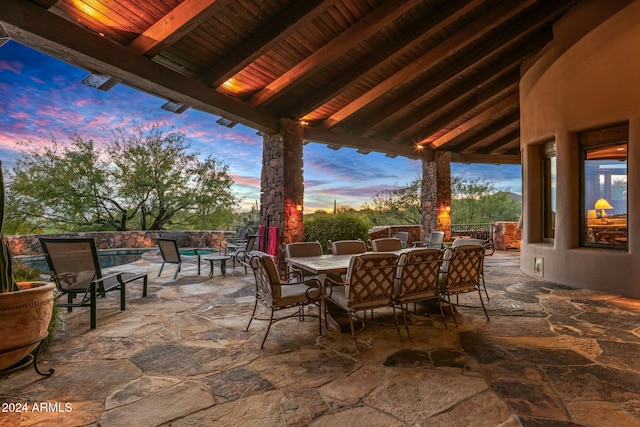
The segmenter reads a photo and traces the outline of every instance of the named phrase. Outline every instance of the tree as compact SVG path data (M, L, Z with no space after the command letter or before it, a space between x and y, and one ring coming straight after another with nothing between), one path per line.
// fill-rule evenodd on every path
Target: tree
M48 226L70 231L91 230L158 230L170 227L190 228L196 226L203 228L212 228L231 215L238 200L231 190L232 181L228 174L228 167L210 156L202 159L191 150L185 134L154 122L147 129L139 125L117 128L112 134L112 139L105 149L99 150L92 141L77 135L71 138L72 145L63 147L52 137L41 153L31 148L19 157L14 168L9 203L15 205L12 211L23 217L35 217Z
M467 179L460 176L453 176L451 180L452 200L452 223L458 224L481 223L491 222L497 220L517 220L521 211L521 202L514 194L507 192L497 192L493 183L486 178Z
M404 187L396 186L396 188L376 194L373 198L373 206L371 209L371 220L374 225L391 224L419 224L421 220L420 210L421 206L421 199L420 195L421 189L421 178L416 178Z

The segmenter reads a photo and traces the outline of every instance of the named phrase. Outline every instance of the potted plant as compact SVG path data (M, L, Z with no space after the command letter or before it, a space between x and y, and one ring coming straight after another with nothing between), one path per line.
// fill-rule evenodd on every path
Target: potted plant
M34 350L47 335L47 331L52 315L54 300L53 292L54 284L47 282L16 282L14 276L10 250L4 238L2 230L4 222L5 196L4 181L2 173L2 164L0 161L0 338L0 371L10 368L19 363Z

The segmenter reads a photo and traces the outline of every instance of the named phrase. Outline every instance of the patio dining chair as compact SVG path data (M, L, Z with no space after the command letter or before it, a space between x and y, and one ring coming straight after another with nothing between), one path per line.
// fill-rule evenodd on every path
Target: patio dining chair
M157 277L161 276L165 264L178 264L172 280L175 280L182 267L183 262L198 261L198 270L200 270L200 255L192 256L186 256L180 253L176 239L162 238L158 238L157 243L160 250L163 261L159 271Z
M352 336L355 343L356 350L359 350L355 332L354 319L358 312L391 306L393 308L395 325L400 336L400 331L395 311L395 306L392 301L398 256L390 253L367 253L356 255L351 258L345 281L343 282L327 277L325 283L325 298L347 312Z
M392 236L391 238L383 238L375 239L371 241L372 248L374 252L386 252L400 250L404 248L401 240Z
M332 254L337 255L359 254L367 252L367 247L365 242L361 240L341 240L339 241L331 242L331 250Z
M39 238L52 278L59 292L67 297L67 303L56 303L61 307L66 307L70 313L73 307L90 307L90 328L95 330L97 321L97 296L105 297L107 292L114 291L120 291L120 310L125 310L125 302L126 284L138 280L143 280L143 296L147 297L147 274L124 273L120 272L103 275L99 262L95 240L91 238ZM78 295L82 296L81 301L73 301Z
M409 232L403 231L397 231L395 232L391 232L389 235L390 238L396 238L400 239L402 246L402 248L406 248L407 246L409 236Z
M485 248L485 255L487 254L487 250L486 241L481 239L473 238L459 238L454 240L451 247L457 247L465 245L476 245L481 246ZM484 292L486 296L488 301L490 300L486 286L484 276L484 257L482 258L481 273L481 285Z
M231 256L233 269L236 267L236 262L238 262L243 266L245 270L245 274L248 273L248 269L247 269L249 257L256 247L257 237L256 235L247 236L247 241L243 244L237 246L231 251L225 254Z
M488 321L489 317L482 296L481 280L482 276L482 269L485 250L483 246L473 245L462 245L457 247L448 249L450 256L445 256L446 271L442 275L442 279L440 291L442 296L447 300L456 325L458 325L453 306L458 304L458 296L465 293L478 292L482 308ZM454 305L451 299L452 294L456 296L456 302Z
M394 293L393 300L401 309L405 326L409 335L410 335L405 315L406 307L409 303L415 303L434 299L437 300L443 322L445 329L447 327L443 310L440 300L439 278L441 265L443 261L444 251L442 250L429 248L417 248L402 254L398 262L397 281Z
M322 245L317 241L313 242L299 242L289 243L285 245L285 251L286 257L302 257L319 256L323 255ZM294 266L288 265L288 269L290 272L297 271L300 275L300 277L314 277L316 276L312 273Z
M313 304L318 306L318 315L306 315L318 317L319 332L321 336L320 308L319 304L322 296L321 283L315 278L307 279L301 282L294 279L289 274L279 275L273 258L266 253L255 251L248 260L248 264L253 271L255 280L255 302L252 314L245 331L248 331L253 320L265 320L269 322L260 347L262 349L269 333L272 324L285 319L297 317L302 322L305 316L304 309L307 305ZM256 314L258 303L262 304L270 310L270 316L266 318L258 318ZM275 312L288 309L298 309L285 315L278 317L274 317Z

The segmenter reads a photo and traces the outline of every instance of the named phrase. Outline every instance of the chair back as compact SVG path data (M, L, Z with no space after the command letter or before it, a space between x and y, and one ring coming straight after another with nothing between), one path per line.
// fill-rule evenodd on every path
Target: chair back
M389 237L392 238L396 238L400 239L402 245L402 249L407 247L408 238L409 236L409 232L397 231L399 232L394 232L390 233Z
M439 280L440 268L443 261L444 251L438 249L428 248L418 248L404 253L400 256L398 270L398 283L396 295L397 299L405 301L410 300L419 300L425 298L437 296L439 289Z
M178 247L176 239L158 238L157 241L164 263L181 263L181 258Z
M443 245L444 236L444 232L438 231L432 231L430 234L430 240L429 238L428 248L431 248L442 249Z
M336 241L331 243L332 254L337 255L361 254L367 251L366 243L361 240L342 240L340 241Z
M371 241L373 252L384 252L400 250L404 247L401 240L395 237L391 237L389 238L382 238L376 239Z
M245 239L246 235L247 235L248 229L246 228L242 228L235 237L234 239L236 240L240 240Z
M445 286L447 291L453 291L461 289L472 289L479 286L481 278L485 250L483 246L473 245L462 245L450 249L450 256L447 263L448 263Z
M286 244L285 248L285 252L287 257L301 257L318 256L323 255L322 245L318 241L314 242L298 242Z
M44 253L50 271L59 290L63 292L85 290L89 288L91 282L96 279L102 277L95 241L93 238L40 238L40 243Z
M470 238L459 238L455 240L454 240L451 246L452 247L456 247L464 245L473 245L484 246L484 242L482 239Z
M256 294L258 299L267 306L272 307L275 300L281 296L280 281L276 265L272 257L265 253L256 251L251 257L248 262L253 271L256 284Z
M384 253L367 253L352 257L350 263L347 274L345 291L349 306L355 309L363 309L383 306L389 303L392 297L396 272L397 268L398 256L394 254Z
M247 240L246 245L243 250L249 253L253 251L256 245L255 244L257 240L257 235L248 235L250 236L246 236Z

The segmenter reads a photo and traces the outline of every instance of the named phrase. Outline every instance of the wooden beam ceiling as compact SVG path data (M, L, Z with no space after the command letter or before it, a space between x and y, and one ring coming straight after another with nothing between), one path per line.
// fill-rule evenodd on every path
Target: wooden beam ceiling
M535 55L553 38L552 25L579 0L343 0L4 0L0 12L0 24L12 39L90 71L84 83L105 90L120 82L166 99L162 108L179 113L192 107L268 133L278 132L280 119L305 120L304 139L338 147L351 147L363 152L378 151L390 154L431 160L434 150L450 151L455 162L519 163L519 128L518 87L522 63Z

